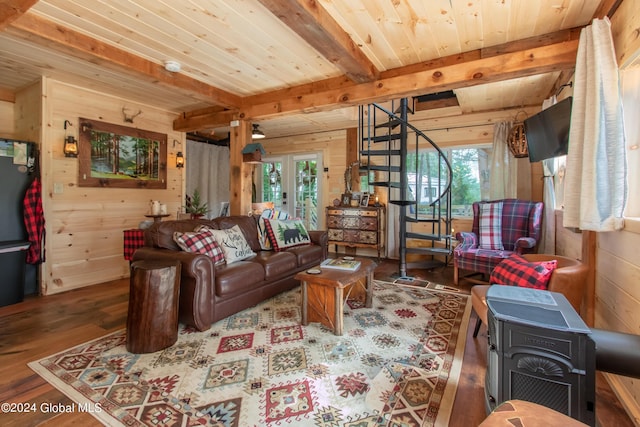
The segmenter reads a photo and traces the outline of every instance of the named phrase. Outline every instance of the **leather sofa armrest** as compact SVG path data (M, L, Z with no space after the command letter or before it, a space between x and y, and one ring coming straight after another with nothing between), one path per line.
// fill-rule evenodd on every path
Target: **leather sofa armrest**
M205 269L207 264L211 264L211 279L215 279L215 270L213 262L210 258L205 255L167 249L163 249L146 247L141 247L134 253L132 261L143 260L177 260L181 262L181 275L193 278L198 278L204 265Z
M310 230L308 232L312 243L321 246L323 249L323 260L328 257L328 232L325 230Z
M209 329L215 317L215 293L214 289L215 277L215 266L213 260L205 255L165 249L143 247L134 252L133 261L142 260L155 260L162 259L179 260L181 264L180 291L180 318L182 322L194 326L197 330L202 331Z

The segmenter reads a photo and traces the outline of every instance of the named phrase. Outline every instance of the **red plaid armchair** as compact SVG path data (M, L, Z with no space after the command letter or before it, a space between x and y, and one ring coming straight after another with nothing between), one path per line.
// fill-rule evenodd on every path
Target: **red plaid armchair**
M522 254L532 253L540 237L543 208L543 203L513 199L505 199L488 202L477 202L473 203L474 218L471 232L456 232L456 238L459 242L454 251L454 283L457 285L460 277L459 270L467 270L475 274L490 274L494 267L503 259L514 253ZM472 282L481 283L487 283L485 281L464 277Z

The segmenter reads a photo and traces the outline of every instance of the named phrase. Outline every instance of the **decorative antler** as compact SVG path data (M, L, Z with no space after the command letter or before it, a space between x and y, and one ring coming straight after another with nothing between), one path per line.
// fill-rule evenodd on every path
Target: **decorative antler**
M133 123L134 118L143 113L142 112L140 109L136 114L131 115L133 116L128 116L126 112L127 110L128 109L124 107L123 106L122 111L124 118L124 122Z

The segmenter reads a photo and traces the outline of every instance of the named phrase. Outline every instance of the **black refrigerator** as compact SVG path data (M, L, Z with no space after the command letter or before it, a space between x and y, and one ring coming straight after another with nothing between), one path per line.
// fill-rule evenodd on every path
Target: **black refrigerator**
M0 270L2 277L0 281L0 307L23 301L24 295L37 294L37 270L36 265L26 264L26 252L29 247L29 242L24 221L24 196L36 173L35 156L35 145L29 142L0 139Z

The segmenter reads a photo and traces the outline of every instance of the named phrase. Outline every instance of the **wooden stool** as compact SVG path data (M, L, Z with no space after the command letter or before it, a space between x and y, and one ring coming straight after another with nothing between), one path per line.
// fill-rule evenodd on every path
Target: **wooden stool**
M179 261L154 261L145 260L133 262L131 266L129 303L128 307L126 349L132 353L149 353L161 350L173 345L177 341L178 324L179 289L181 265Z

